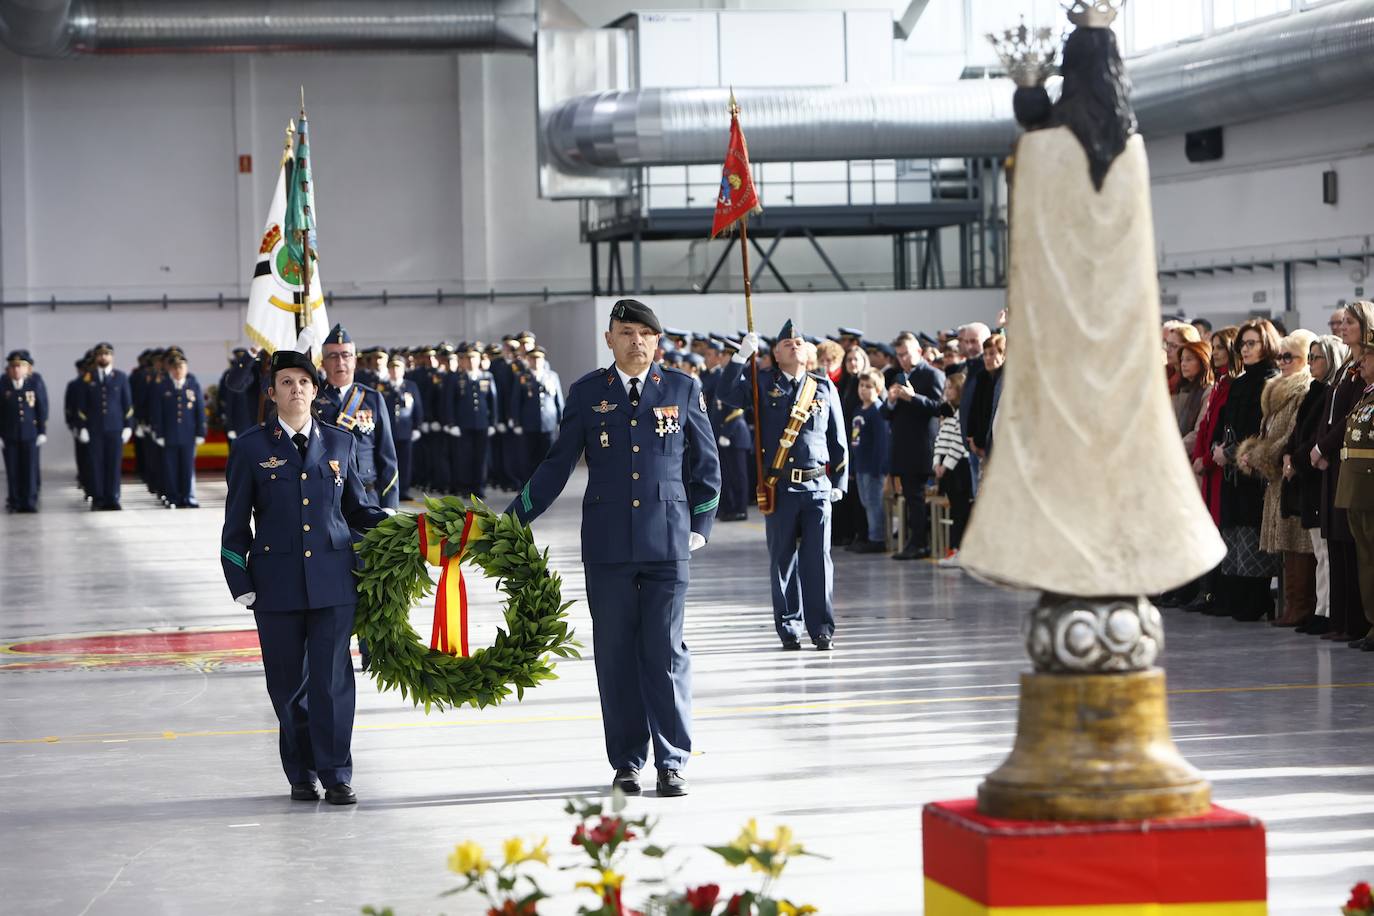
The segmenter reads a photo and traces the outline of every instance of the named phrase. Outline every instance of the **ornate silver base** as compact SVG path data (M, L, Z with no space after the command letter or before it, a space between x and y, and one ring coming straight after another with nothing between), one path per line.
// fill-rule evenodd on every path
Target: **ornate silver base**
M1096 599L1069 597L1044 593L1026 620L1023 633L1028 652L1037 673L1109 673L1147 670L1153 665L1163 646L1163 631L1160 613L1145 597Z

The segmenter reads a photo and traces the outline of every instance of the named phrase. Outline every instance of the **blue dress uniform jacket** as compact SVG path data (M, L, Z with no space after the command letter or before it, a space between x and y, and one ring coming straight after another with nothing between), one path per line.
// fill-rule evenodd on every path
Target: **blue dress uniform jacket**
M552 434L558 430L566 407L560 379L557 373L551 369L546 369L541 377L527 370L515 379L512 390L513 406L511 412L511 420L528 435L536 433Z
M368 498L378 506L395 509L399 506L399 476L394 441L390 430L389 412L380 394L374 389L354 382L345 396L330 386L322 386L320 395L315 402L317 416L327 424L338 425L344 402L352 399L353 388L359 388L363 393L362 401L353 415L356 422L351 431L356 443L354 455L356 469Z
M444 379L439 418L446 427L456 426L465 431L485 431L500 422L500 401L494 376L489 372L480 372L475 380L462 370L450 374Z
M409 499L414 467L414 448L413 435L426 421L419 385L405 377L398 383L384 377L377 386L387 406L398 469L398 499Z
M847 431L843 428L843 412L835 386L824 376L812 375L818 381L812 411L800 431L777 480L774 512L765 517L775 628L784 645L800 639L803 627L812 640L834 636L833 567L830 552L831 509L828 490L846 490L848 479ZM759 406L758 429L767 474L801 385L775 368L759 371ZM752 378L746 363L731 361L720 384L721 400L739 407L752 399Z
M27 512L36 511L39 487L39 455L38 436L45 435L48 416L48 401L45 387L30 374L17 389L10 378L0 379L0 438L3 442L3 456L7 480L7 509Z
M123 451L122 430L134 428L134 415L132 395L127 377L121 370L110 368L102 381L99 369L93 368L83 374L79 397L78 416L79 428L87 430L90 440L88 447L89 472L92 501L95 508L116 507L120 504L121 465Z
M582 542L606 750L612 768L644 766L651 742L658 769L681 770L691 753L691 664L683 633L691 532L708 537L719 496L719 463L700 384L689 375L654 364L649 369L636 407L614 368L590 373L571 386L558 440L508 510L527 522L543 513L562 490L584 451L590 476L583 501Z
M508 509L526 523L541 515L561 492L579 458L585 453L589 477L583 500L582 558L585 563L622 563L689 559L689 532L709 536L719 498L719 460L699 383L690 375L654 364L648 372L638 408L630 408L629 397L614 368L596 371L581 378L570 389L558 440ZM677 415L674 431L661 433L655 410L676 409Z
M221 549L222 567L231 594L236 598L249 592L257 593L252 609L261 612L299 611L356 604L356 560L350 528L367 529L382 521L387 515L366 499L356 468L354 437L343 430L315 421L304 461L290 438L274 419L272 425L262 424L244 433L230 455L226 472L227 492Z

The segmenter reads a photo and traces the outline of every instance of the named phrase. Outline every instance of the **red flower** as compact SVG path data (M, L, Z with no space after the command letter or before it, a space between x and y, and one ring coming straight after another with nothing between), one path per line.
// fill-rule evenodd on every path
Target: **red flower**
M743 894L736 893L730 899L727 904L722 916L746 916L743 908Z
M703 914L709 916L719 897L720 891L719 885L713 884L708 884L687 891L685 895L685 902L691 907L694 914Z
M587 836L584 824L579 824L576 829L571 841L572 845L579 846L583 844L587 837Z
M587 835L594 844L605 845L616 839L617 833L623 829L623 839L628 841L635 838L635 833L625 828L622 819L602 816L597 825L590 830Z
M1359 882L1352 888L1350 900L1345 904L1349 908L1360 910L1368 910L1374 907L1374 896L1371 892L1371 885L1366 882Z
M538 916L534 902L528 902L522 905L512 900L506 900L500 908L493 907L488 910L486 916Z

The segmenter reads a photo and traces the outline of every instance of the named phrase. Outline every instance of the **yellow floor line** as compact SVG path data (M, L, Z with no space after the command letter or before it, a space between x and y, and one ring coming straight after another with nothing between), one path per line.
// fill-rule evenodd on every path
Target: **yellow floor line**
M881 699L869 700L862 699L746 706L700 707L693 712L697 719L764 713L791 714L824 711L1015 701L1020 694L992 694L953 697ZM255 729L105 733L0 740L0 745L24 745L92 743L108 742L112 739L138 741L276 734L277 728ZM599 720L599 714L568 714L543 716L494 717L486 716L469 720L425 720L355 725L355 731L392 731L416 728L438 728L579 722ZM1374 682L1354 682L1350 683L1262 685L1246 687L1186 688L1168 691L1169 695L1268 692L1325 689L1374 688Z

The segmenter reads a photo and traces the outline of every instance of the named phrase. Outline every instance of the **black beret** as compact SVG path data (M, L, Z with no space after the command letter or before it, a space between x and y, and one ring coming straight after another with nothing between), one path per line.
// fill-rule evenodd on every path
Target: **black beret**
M316 368L309 354L292 350L278 349L272 354L271 367L272 381L274 385L277 372L287 369L300 369L306 371L313 381L316 377Z
M660 334L664 333L663 328L653 310L646 305L636 300L630 299L623 299L616 302L612 307L610 315L611 319L629 322L637 322L645 325L655 332Z

